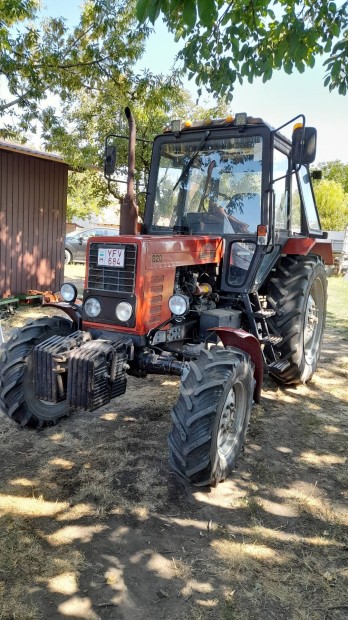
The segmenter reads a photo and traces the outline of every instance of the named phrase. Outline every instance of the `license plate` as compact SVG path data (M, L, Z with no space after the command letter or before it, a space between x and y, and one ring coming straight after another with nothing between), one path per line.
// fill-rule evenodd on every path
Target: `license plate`
M120 267L123 268L125 259L125 249L107 248L99 248L98 251L98 263L97 261L98 266Z

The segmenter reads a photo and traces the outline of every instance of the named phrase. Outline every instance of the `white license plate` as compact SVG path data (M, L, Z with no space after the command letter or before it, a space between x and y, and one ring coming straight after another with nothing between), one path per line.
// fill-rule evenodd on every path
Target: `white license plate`
M98 251L98 263L97 261L98 266L120 267L123 268L125 259L125 249L107 248L99 248Z

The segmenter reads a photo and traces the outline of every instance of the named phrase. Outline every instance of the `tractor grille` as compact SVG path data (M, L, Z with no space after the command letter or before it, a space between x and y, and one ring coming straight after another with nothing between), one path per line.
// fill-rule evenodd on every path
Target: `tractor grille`
M136 244L106 243L95 242L90 244L89 259L88 288L96 290L101 290L122 293L134 293L135 285L136 264L137 248ZM98 260L98 248L125 249L125 258L124 267L117 267L101 266L97 264Z

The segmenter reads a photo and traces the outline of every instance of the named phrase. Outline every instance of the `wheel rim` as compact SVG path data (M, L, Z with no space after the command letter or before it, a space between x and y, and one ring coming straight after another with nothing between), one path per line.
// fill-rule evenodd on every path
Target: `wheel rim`
M220 458L227 459L229 453L233 450L235 445L238 441L243 428L243 425L245 413L244 400L245 402L244 388L241 383L236 383L229 392L225 401L220 418L217 436L217 450Z
M69 264L70 260L70 254L68 250L65 250L65 264Z
M304 353L307 364L311 364L315 358L320 347L322 333L324 308L324 294L323 285L320 279L316 278L313 283L308 296L305 312L304 327Z

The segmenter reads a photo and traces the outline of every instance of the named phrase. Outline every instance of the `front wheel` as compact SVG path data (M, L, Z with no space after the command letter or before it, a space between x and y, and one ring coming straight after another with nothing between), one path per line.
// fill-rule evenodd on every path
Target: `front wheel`
M226 478L231 472L241 451L248 426L253 399L254 383L253 366L248 355L239 349L214 347L209 350L203 350L195 361L191 361L188 372L182 381L179 398L171 414L173 423L168 439L171 465L175 471L195 485L215 485Z
M73 325L71 321L60 317L44 317L30 322L22 328L14 331L9 341L2 346L0 356L0 407L6 415L22 426L39 427L55 423L61 418L68 414L68 409L66 401L50 404L36 398L34 386L33 347L54 335L65 336L73 332Z

